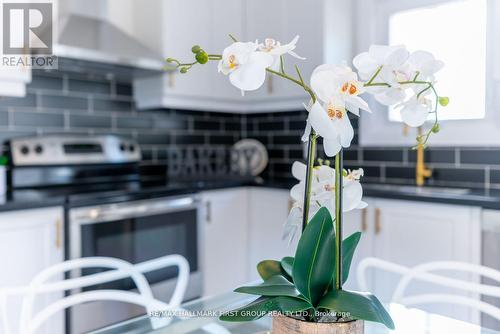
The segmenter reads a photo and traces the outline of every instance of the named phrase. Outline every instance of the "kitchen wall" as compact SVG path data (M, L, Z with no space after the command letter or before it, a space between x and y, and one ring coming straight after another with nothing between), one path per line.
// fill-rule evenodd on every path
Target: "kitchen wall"
M270 163L262 175L266 180L292 182L290 170L292 161L303 159L304 149L300 139L305 126L306 112L301 110L287 112L246 115L168 109L156 110L136 110L132 97L131 81L112 74L117 70L111 66L101 65L100 71L86 71L86 63L78 62L65 67L60 71L33 71L33 82L28 87L28 95L23 98L4 98L0 100L0 140L20 136L51 133L116 134L139 140L143 153L143 169L146 173L164 175L168 164L170 174L176 177L196 175L200 177L228 175L229 149L240 138L257 138L269 149ZM431 148L426 151L426 160L433 171L433 177L426 183L438 186L464 186L478 188L500 188L500 150L487 148ZM356 135L352 146L344 154L346 168L364 167L367 182L383 182L399 184L414 184L414 173L416 152L407 147L395 148L362 148L357 145L357 120L353 119ZM319 144L318 154L322 156L322 148Z

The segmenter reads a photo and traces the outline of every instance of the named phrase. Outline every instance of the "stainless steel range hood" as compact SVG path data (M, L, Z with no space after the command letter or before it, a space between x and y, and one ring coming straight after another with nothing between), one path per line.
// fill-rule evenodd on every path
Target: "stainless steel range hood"
M56 56L66 58L119 65L138 69L138 73L146 73L150 72L157 73L161 71L164 64L162 56L151 50L139 41L106 20L75 14L70 14L59 22L59 34L57 42L54 46L54 52Z

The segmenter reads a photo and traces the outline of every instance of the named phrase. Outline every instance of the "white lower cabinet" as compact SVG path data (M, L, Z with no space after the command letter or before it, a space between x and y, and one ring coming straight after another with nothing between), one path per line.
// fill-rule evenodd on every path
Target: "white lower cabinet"
M280 189L258 188L249 188L249 214L248 235L249 239L248 260L248 280L258 280L259 278L256 267L259 262L266 259L279 260L286 256L293 256L296 248L296 239L292 245L288 240L283 239L283 228L287 218L290 207L290 194L289 190Z
M204 279L204 295L212 295L230 291L246 281L248 242L247 230L248 218L248 193L246 187L202 192L201 196L203 204L201 229L202 253L202 263Z
M423 263L434 261L454 261L480 264L481 234L480 236L481 209L474 207L396 200L376 199L368 198L369 207L364 210L360 210L346 214L344 228L344 237L356 230L364 231L352 268L348 288L357 288L356 267L360 260L366 257L375 257L405 266L413 266ZM382 300L389 301L400 278L399 275L377 269L368 271L368 279L370 290ZM479 314L469 308L458 306L452 306L443 303L418 307L432 312L450 316L465 321L478 322ZM406 295L437 293L444 294L448 293L466 295L477 299L477 296L423 282L416 281L408 287ZM478 276L453 272L438 271L449 276L478 282Z
M38 272L50 266L63 261L64 255L63 209L58 207L51 208L35 209L0 213L0 266L2 274L0 276L0 288L22 286L27 285ZM12 333L19 333L19 323L22 298L18 296L8 297L6 301L7 309L7 317ZM37 334L53 334L64 333L64 320L63 313L61 312L48 320ZM61 293L39 295L36 299L36 310L64 296ZM62 275L53 278L58 280L63 279Z
M289 202L289 191L276 189L252 187L240 188L202 192L201 196L203 201L202 224L202 255L204 278L204 295L211 295L226 292L233 289L242 284L259 278L256 269L257 263L265 259L280 259L285 256L294 255L295 245L288 245L288 241L282 239L283 225L288 214Z

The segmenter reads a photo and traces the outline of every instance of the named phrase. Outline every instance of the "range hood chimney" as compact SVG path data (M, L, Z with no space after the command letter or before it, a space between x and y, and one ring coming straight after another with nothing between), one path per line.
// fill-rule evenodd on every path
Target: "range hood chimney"
M59 2L58 38L54 48L55 56L95 62L101 62L135 68L144 72L160 72L164 65L162 56L150 49L133 36L116 25L109 19L114 15L128 15L128 19L132 21L133 10L129 1L129 11L124 13L123 8L127 8L125 0L120 0L121 7L112 5L118 3L107 0L67 0Z

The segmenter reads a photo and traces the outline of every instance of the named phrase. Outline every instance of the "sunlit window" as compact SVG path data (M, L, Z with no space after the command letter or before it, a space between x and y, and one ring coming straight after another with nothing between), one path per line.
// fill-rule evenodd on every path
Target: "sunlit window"
M438 6L426 7L405 11L397 12L390 17L389 24L389 40L391 45L404 44L411 51L420 49L432 51L436 58L445 62L445 67L436 75L437 81L436 88L439 93L450 97L450 103L446 108L442 108L439 114L441 119L480 119L485 117L485 96L486 26L486 0L464 0L460 1L451 1ZM399 111L391 109L389 115L390 120L400 120Z

